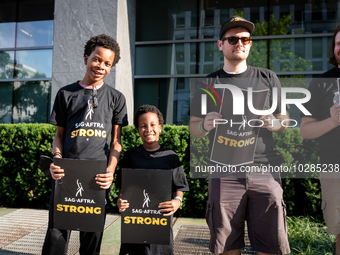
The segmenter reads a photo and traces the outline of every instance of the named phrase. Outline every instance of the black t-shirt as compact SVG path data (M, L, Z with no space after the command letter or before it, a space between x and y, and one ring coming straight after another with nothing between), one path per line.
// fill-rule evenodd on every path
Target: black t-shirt
M146 151L142 144L138 147L132 148L127 151L122 159L119 164L120 169L125 168L151 169L157 169L172 170L172 193L179 191L189 191L188 183L184 173L182 165L177 155L174 151L167 149L162 146L156 151ZM121 188L121 171L119 171L117 178L117 188Z
M110 151L110 143L112 127L113 124L127 125L127 112L125 98L123 94L115 89L104 83L102 87L97 90L98 107L93 107L93 89L85 89L79 85L79 82L75 82L60 89L57 94L49 123L66 128L63 149L63 158L86 159L91 159L106 160Z
M179 191L189 191L189 186L181 164L177 155L174 151L167 149L162 146L157 150L151 152L144 149L143 145L130 149L125 154L119 164L120 165L120 169L125 168L152 169L163 169L172 171L172 193ZM149 244L145 245L141 244L131 244L121 243L120 255L136 252L132 254L141 254L156 255L160 254L169 255L173 254L173 241L172 228L171 226L170 245L163 245ZM121 170L118 171L117 178L117 182L116 184L117 188L121 188Z
M337 82L336 78L340 78L340 70L338 67L334 67L334 68L322 74L316 78L312 80L310 84L308 89L311 93L311 99L303 106L313 115L305 117L311 117L321 121L331 117L330 113L330 109L334 104L333 100L336 92L338 92ZM340 163L340 125L320 137L316 139L319 143L321 163ZM306 116L302 114L302 117Z
M277 106L273 114L281 113L281 85L275 73L267 69L249 66L245 72L238 74L229 74L222 69L210 74L206 78L211 78L210 84L223 84L227 83L245 89L249 87L253 87L253 91L268 89L270 89L265 102L264 110L272 108L272 96L273 88L277 87ZM273 139L272 132L265 128L260 128L255 151L254 163L278 165L283 163L283 158L277 150ZM190 107L190 116L202 118L206 116L201 114L201 94L206 92L200 89L196 89ZM213 112L211 111L219 112L219 104L215 105L208 97L208 106L207 112ZM211 142L215 134L215 128L209 132L209 138ZM222 99L222 89L215 89Z

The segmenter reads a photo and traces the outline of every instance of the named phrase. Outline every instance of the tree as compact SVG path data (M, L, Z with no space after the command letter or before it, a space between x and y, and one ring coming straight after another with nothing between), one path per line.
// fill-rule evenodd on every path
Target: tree
M20 86L14 90L15 103L14 104L15 108L20 112L24 112L24 118L22 118L20 122L24 122L29 123L33 122L44 123L47 121L47 115L48 107L47 107L50 90L50 81L28 81L26 82L21 82ZM44 74L40 75L41 76L45 76Z
M10 61L10 54L4 51L0 51L0 79L4 79L13 78L14 67L12 64L12 67L9 67Z
M306 60L294 54L291 50L290 46L294 39L274 39L272 40L265 40L257 41L253 44L251 49L250 54L247 60L248 64L255 66L267 68L277 72L302 71L311 70L310 60ZM262 24L258 23L255 24L256 28L252 34L252 36L280 35L284 35L288 34L288 28L291 24L291 15L283 15L276 23L274 14L269 14L269 21L264 21ZM297 78L301 76L295 77Z

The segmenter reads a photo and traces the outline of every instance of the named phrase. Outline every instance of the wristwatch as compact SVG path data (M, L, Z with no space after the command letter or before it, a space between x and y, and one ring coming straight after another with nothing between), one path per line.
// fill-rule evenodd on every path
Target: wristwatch
M174 198L172 199L176 199L180 201L180 206L182 206L182 199L178 196L177 196Z

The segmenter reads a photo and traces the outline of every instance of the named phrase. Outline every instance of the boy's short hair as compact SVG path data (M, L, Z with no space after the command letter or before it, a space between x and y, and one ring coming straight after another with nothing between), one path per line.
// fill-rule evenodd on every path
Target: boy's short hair
M120 48L116 40L109 36L105 34L101 34L90 38L86 43L84 47L84 57L89 56L90 56L93 51L95 50L96 46L100 46L113 51L115 55L114 58L114 62L113 60L112 66L115 66L118 62L120 58Z
M139 107L139 108L136 112L134 118L134 124L137 129L139 126L139 122L138 124L139 118L140 115L147 113L153 113L157 114L160 126L161 125L163 125L164 121L162 113L160 112L158 108L152 105L147 105L147 104Z

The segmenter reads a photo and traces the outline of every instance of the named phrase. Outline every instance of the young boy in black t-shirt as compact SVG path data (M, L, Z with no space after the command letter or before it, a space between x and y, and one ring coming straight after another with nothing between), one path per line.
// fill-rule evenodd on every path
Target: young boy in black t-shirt
M109 190L113 180L113 176L121 150L121 132L122 126L127 125L127 113L124 95L115 89L106 84L103 80L120 58L120 49L118 43L109 36L103 34L91 38L84 47L84 62L86 66L86 72L82 80L66 86L58 91L50 119L50 123L57 126L56 133L53 143L53 152L55 158L64 158L98 160L107 160L108 164L106 173L97 175L95 179L97 184L103 189ZM53 179L52 192L50 201L49 222L42 253L44 255L58 255L67 253L67 245L70 234L70 230L62 230L54 228L53 221L54 187L54 180L60 180L64 175L64 170L52 163L50 167L50 172ZM99 254L102 236L102 232L80 232L80 255L86 255Z
M178 157L174 151L165 148L159 144L159 138L164 120L162 114L155 106L149 105L143 105L136 112L134 120L134 124L139 134L143 141L143 145L131 149L126 152L120 163L120 169L125 168L152 169L162 169L172 171L172 200L163 202L159 204L160 212L167 216L173 215L182 204L183 191L189 191L188 184L181 164ZM171 226L170 245L142 244L133 244L121 243L120 255L126 254L133 255L159 255L157 254L169 255L173 254L173 243L172 228ZM120 192L117 204L120 212L122 212L129 207L128 201L123 199ZM120 188L120 175L118 178L118 188Z

